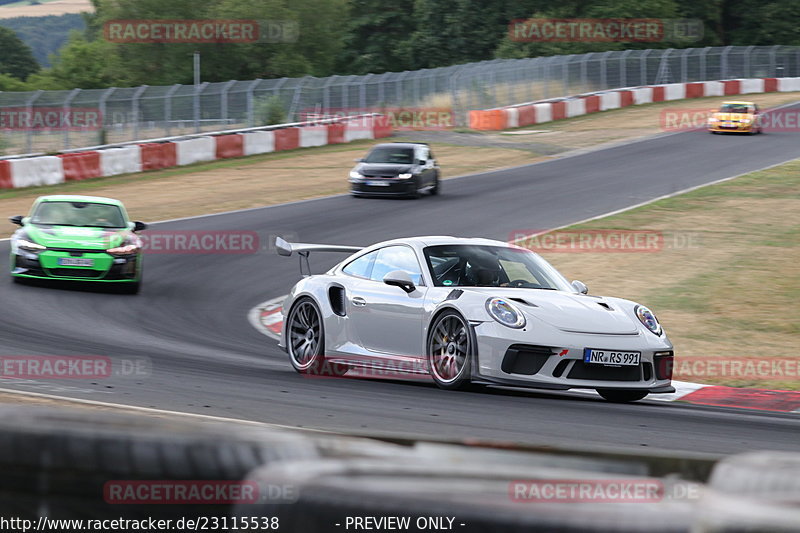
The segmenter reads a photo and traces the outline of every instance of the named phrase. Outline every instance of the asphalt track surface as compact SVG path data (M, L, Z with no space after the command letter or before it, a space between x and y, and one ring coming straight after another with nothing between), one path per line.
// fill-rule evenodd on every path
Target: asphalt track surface
M280 257L268 248L257 254L148 254L142 294L130 296L74 287L16 285L1 279L0 355L106 355L117 361L146 357L150 367L139 375L90 380L0 380L2 387L71 397L337 431L445 438L483 438L539 444L730 453L753 449L800 450L800 416L645 401L626 405L611 404L591 397L561 393L492 391L484 393L441 392L428 382L306 378L296 374L275 342L257 331L247 321L247 312L258 303L286 293L299 276L297 259ZM800 157L800 136L789 132L755 136L719 136L693 130L534 165L464 177L443 183L443 195L414 201L333 197L272 207L156 224L151 230L256 231L265 242L271 234L288 233L303 241L363 245L391 238L427 234L505 238L515 230L553 228L695 186ZM312 266L317 272L335 262L333 255L312 257ZM8 253L8 241L0 243L0 254Z

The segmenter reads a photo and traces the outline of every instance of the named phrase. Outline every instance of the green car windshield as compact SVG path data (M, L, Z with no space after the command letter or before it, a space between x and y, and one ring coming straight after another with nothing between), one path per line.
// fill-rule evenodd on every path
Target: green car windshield
M119 207L107 204L84 202L56 201L52 202L44 202L38 205L30 220L33 224L109 228L122 228L126 227L125 219Z

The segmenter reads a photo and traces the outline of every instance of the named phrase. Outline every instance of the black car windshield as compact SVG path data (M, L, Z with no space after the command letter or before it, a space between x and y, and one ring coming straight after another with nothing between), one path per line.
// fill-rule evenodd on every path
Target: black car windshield
M126 226L125 219L119 207L114 205L89 202L54 201L40 203L31 217L32 224L45 225L54 225L111 228L122 228Z
M363 161L369 163L398 164L412 164L414 159L414 152L413 148L386 146L381 146L373 149Z
M749 106L745 104L723 104L720 108L720 112L727 113L749 113Z
M498 246L470 245L442 245L426 247L424 252L435 286L443 286L510 287L552 290L574 291L569 282L548 263L536 254L527 250Z

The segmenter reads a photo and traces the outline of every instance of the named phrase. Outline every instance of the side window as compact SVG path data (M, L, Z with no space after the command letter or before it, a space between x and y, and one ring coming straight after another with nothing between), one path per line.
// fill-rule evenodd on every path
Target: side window
M341 270L346 274L357 277L369 279L373 267L373 263L376 257L378 252L376 251L362 256L352 261Z
M415 285L422 285L422 279L421 271L415 254L413 250L406 246L391 246L377 250L377 256L369 279L375 281L382 281L386 274L396 270L401 270L407 272L410 276Z
M429 158L429 152L428 148L423 146L419 148L417 154L417 158L418 160L427 161Z

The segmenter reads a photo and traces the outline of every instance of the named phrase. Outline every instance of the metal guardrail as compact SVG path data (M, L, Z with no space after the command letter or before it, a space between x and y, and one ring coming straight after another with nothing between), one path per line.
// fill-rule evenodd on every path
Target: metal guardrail
M115 144L147 138L161 138L219 130L220 126L243 130L265 124L269 109L282 109L289 121L295 121L306 113L332 110L376 111L384 107L450 108L462 124L469 109L484 109L629 86L739 78L800 76L800 46L731 46L699 48L631 50L521 59L500 59L432 69L351 76L289 78L181 85L61 91L0 92L0 112L32 112L38 109L93 109L101 118L99 128L91 130L0 130L8 153L50 152L100 144Z

